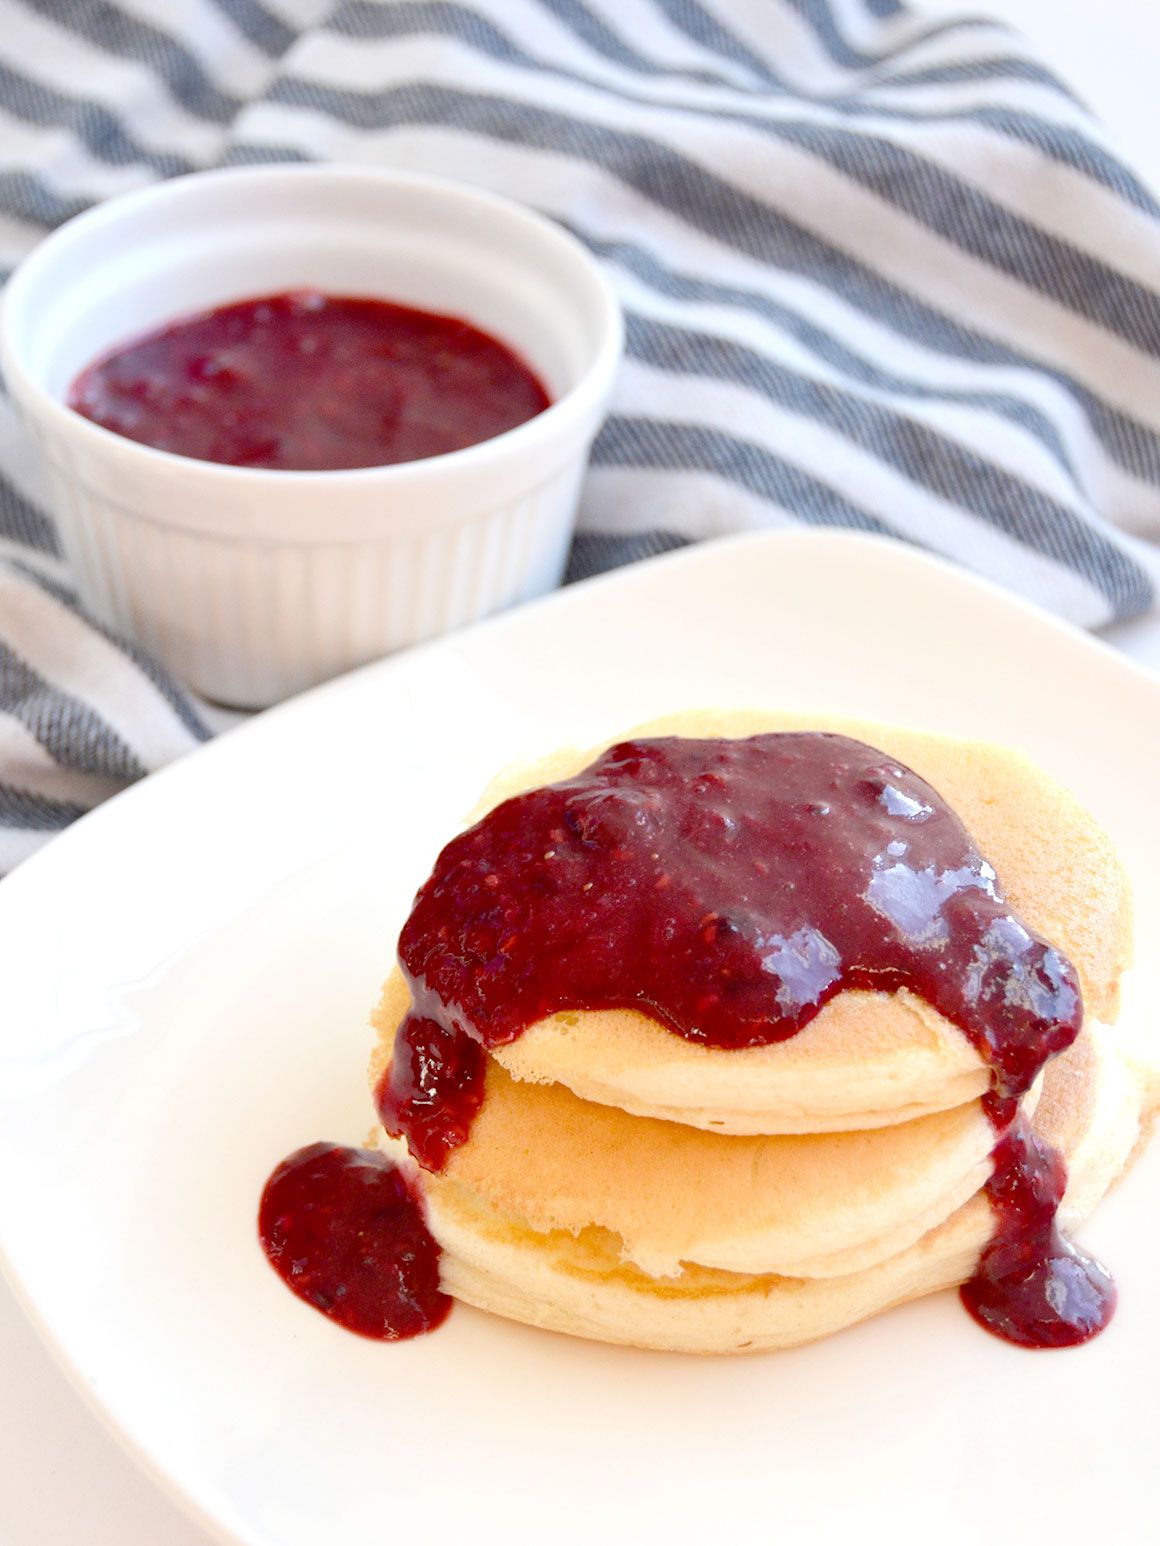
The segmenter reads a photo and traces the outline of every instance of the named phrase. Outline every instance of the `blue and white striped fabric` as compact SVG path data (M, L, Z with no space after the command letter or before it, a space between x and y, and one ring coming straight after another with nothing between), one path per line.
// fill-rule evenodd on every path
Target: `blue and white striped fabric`
M628 356L584 493L572 577L720 533L806 522L890 533L952 558L1089 627L1151 608L1160 564L1160 209L1076 100L1017 35L975 16L934 24L888 0L11 0L0 0L0 275L53 226L97 200L168 175L223 164L323 158L445 172L531 204L565 224L604 262L628 313ZM0 871L109 792L206 739L221 721L135 652L88 623L73 603L31 450L0 401Z

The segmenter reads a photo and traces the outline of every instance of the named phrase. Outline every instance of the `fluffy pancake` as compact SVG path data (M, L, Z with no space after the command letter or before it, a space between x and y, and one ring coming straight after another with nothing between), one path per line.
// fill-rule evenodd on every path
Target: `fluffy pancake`
M618 1108L580 1100L566 1086L518 1082L492 1059L487 1072L485 1097L468 1137L428 1185L438 1193L447 1183L476 1194L500 1214L520 1216L533 1230L579 1233L594 1223L618 1235L622 1255L653 1276L677 1275L684 1260L731 1270L830 1276L872 1264L906 1247L966 1201L988 1178L994 1133L977 1100L904 1123L874 1129L827 1133L739 1136L705 1131L691 1125L631 1115ZM386 1036L374 1072L385 1066Z
M796 1037L767 1046L722 1050L683 1040L637 1009L561 1012L536 1023L513 1044L495 1049L492 1056L517 1080L563 1084L583 1099L729 1134L822 1132L882 1126L947 1109L980 1096L989 1087L989 1073L960 1030L909 991L892 995L853 991L840 992ZM411 1001L404 979L396 967L371 1018L381 1036L391 1036Z
M987 1090L989 1073L960 1030L913 995L843 991L796 1036L767 1046L732 1051L707 1047L674 1035L636 1009L579 1011L549 1016L492 1055L518 1080L563 1084L580 1097L633 1112L736 1134L822 1132L884 1125L955 1107ZM1131 952L1131 903L1126 878L1106 834L1074 798L1016 751L851 720L741 711L692 711L635 729L627 735L744 736L772 731L820 729L860 738L908 764L944 796L995 868L1011 906L1029 925L1060 948L1077 968L1088 1015L1111 1024L1118 1011L1120 977ZM502 800L529 788L573 775L603 749L566 749L538 762L507 769L490 786L470 819L477 820ZM406 1008L406 987L397 977L388 982L375 1024L392 1028Z
M493 1207L478 1193L453 1180L423 1176L430 1226L443 1250L442 1283L450 1294L483 1309L537 1326L617 1343L703 1353L782 1348L819 1338L906 1300L965 1281L971 1274L994 1228L990 1205L981 1192L905 1248L869 1267L838 1275L810 1277L771 1272L733 1272L686 1262L678 1276L654 1277L623 1258L623 1240L611 1230L592 1225L575 1235L561 1229L536 1231L525 1218ZM1085 1031L1083 1038L1049 1066L1034 1121L1037 1132L1061 1151L1067 1164L1068 1186L1059 1219L1069 1229L1080 1223L1124 1167L1137 1141L1146 1102L1143 1084L1102 1032ZM401 1145L384 1137L386 1151L398 1156Z

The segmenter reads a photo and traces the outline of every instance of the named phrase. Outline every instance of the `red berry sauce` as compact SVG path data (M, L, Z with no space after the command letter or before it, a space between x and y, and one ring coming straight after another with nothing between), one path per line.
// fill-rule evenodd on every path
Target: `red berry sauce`
M247 300L175 322L103 357L80 374L69 389L68 406L118 435L182 456L235 466L302 471L352 469L425 459L491 439L541 413L550 402L539 380L505 345L463 321L378 300L297 292Z
M378 1089L379 1110L388 1131L393 1137L405 1132L410 1152L427 1171L441 1171L451 1151L467 1140L475 1114L483 1100L487 1056L478 1040L430 1019L408 1014L395 1037L389 1074Z
M259 1209L259 1236L268 1259L295 1294L347 1329L376 1340L404 1340L435 1328L446 1318L451 1300L439 1290L439 1250L425 1225L420 1199L398 1167L378 1153L319 1142L296 1152L275 1169L265 1186Z
M1026 1118L1009 1103L984 1098L999 1137L993 1153L994 1169L985 1189L997 1223L973 1277L959 1290L963 1303L981 1325L1003 1339L1029 1347L1062 1347L1083 1343L1105 1328L1114 1313L1117 1295L1113 1281L1103 1265L1061 1235L1055 1218L1066 1187L1066 1170L1060 1155L1035 1134Z
M535 1020L564 1009L639 1007L683 1037L719 1048L749 1047L791 1038L841 989L913 990L963 1029L993 1069L1000 1094L1022 1095L1050 1055L1070 1045L1083 1022L1078 982L1068 961L1010 914L992 870L952 811L928 784L880 752L842 736L800 732L721 742L671 738L617 744L576 777L512 798L444 848L403 929L399 951L418 1015L491 1047L510 1042Z

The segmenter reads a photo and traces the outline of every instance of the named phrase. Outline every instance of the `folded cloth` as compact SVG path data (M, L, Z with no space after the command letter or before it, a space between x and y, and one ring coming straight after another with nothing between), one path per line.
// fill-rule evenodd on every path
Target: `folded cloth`
M324 158L445 173L527 202L566 225L604 264L627 311L627 358L584 492L570 578L721 533L806 522L891 534L947 556L1088 627L1151 608L1160 524L1160 208L1072 94L1009 29L973 16L933 23L889 0L173 0L88 4L57 0L0 0L0 275L49 228L105 196L194 168ZM77 606L29 448L6 402L0 405L0 871L109 792L206 739L220 720Z

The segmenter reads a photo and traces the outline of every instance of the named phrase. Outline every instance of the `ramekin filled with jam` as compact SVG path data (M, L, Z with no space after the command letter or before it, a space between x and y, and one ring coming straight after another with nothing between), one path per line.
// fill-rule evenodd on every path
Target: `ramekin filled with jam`
M586 454L604 413L622 346L620 311L602 271L570 235L521 207L439 179L375 169L291 166L195 174L111 201L61 227L22 264L8 286L0 335L0 364L45 457L60 531L83 597L98 618L136 639L198 691L228 704L261 707L352 667L551 589L563 572Z

